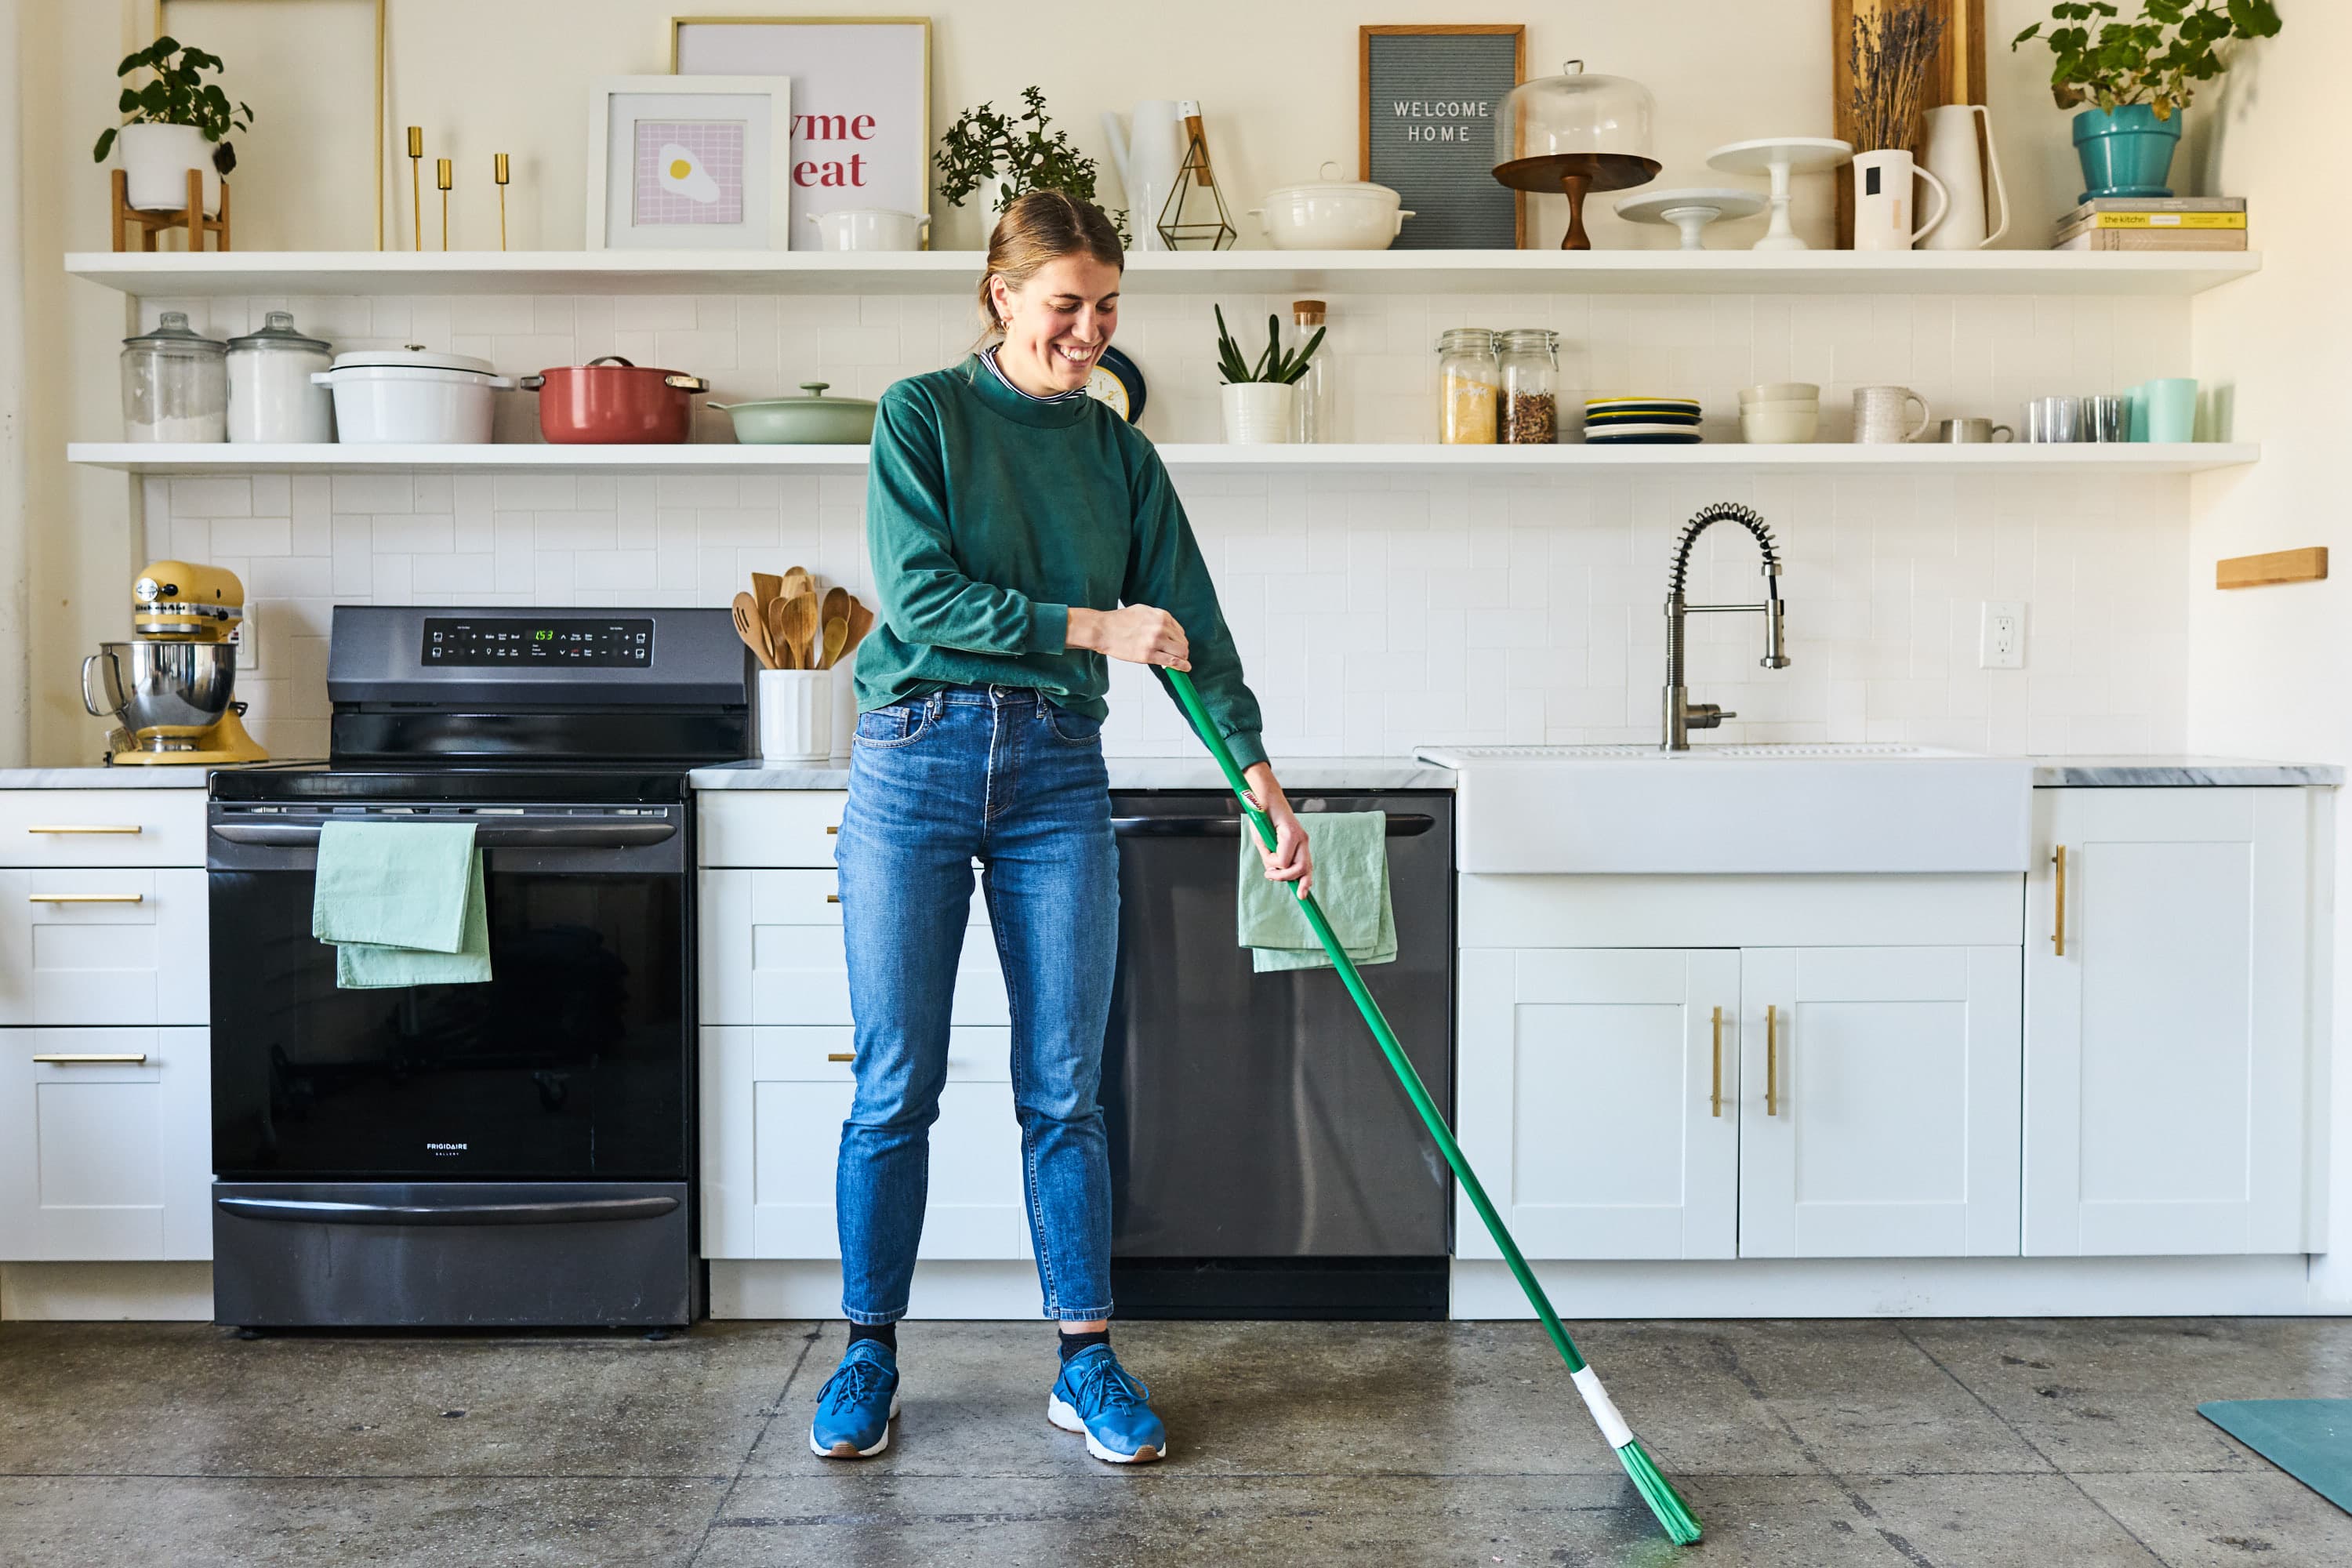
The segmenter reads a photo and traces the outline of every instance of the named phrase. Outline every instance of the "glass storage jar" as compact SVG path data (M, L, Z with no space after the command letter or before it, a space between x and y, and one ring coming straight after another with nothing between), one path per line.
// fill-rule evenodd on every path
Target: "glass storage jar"
M1293 423L1293 440L1301 444L1332 440L1331 382L1327 373L1331 346L1326 334L1297 383ZM1318 300L1300 300L1293 302L1294 352L1302 352L1327 326L1327 302Z
M1439 338L1439 441L1443 444L1493 444L1496 441L1498 375L1495 333L1483 328L1458 328L1446 331Z
M1555 444L1557 437L1558 332L1547 329L1507 330L1498 334L1499 351L1498 370L1497 440L1505 444Z
M184 311L164 311L155 331L125 340L121 363L126 438L132 441L183 442L225 442L227 402L226 344L194 332Z
M328 387L312 383L312 374L331 369L330 344L299 332L289 311L268 311L264 328L228 342L226 362L228 380L227 437L233 443L328 443L333 441L332 396Z

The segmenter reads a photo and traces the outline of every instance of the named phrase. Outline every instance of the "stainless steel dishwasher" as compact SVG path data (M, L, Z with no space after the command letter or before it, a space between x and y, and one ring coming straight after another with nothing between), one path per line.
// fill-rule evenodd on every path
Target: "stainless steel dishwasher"
M1338 978L1327 969L1258 974L1236 941L1235 881L1241 819L1226 793L1114 792L1120 864L1118 969L1103 1066L1114 1204L1113 1283L1122 1317L1442 1318L1445 1315L1452 1180ZM1385 812L1398 961L1363 970L1367 983L1443 1110L1453 1115L1454 799L1442 790L1297 796L1298 811Z

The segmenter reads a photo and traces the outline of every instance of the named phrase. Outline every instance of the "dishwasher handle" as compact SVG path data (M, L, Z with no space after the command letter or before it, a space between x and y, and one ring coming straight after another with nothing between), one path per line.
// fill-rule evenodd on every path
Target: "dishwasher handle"
M515 847L622 848L658 844L677 836L677 824L666 821L605 823L557 821L541 822L476 823L476 844L483 847ZM268 847L315 847L320 840L320 823L239 821L213 824L211 834L228 843Z
M1243 828L1243 817L1237 816L1115 816L1110 820L1115 835L1130 837L1239 837ZM1436 825L1433 816L1419 813L1389 814L1386 822L1386 837L1410 837L1425 834Z
M454 1226L562 1224L658 1218L677 1210L677 1199L666 1195L497 1203L442 1203L352 1202L226 1194L214 1200L220 1210L247 1219L352 1225Z

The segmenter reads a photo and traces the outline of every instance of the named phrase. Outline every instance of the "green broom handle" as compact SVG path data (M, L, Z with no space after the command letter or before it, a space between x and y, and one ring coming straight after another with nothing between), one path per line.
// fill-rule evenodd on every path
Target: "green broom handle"
M1298 891L1298 905L1353 999L1443 1156L1464 1188L1571 1373L1581 1371L1586 1364L1440 1113L1423 1081L1310 892ZM1276 848L1276 838L1268 816L1246 799L1247 785L1231 751L1206 711L1187 672L1171 669L1162 671L1196 731L1212 753L1267 851Z

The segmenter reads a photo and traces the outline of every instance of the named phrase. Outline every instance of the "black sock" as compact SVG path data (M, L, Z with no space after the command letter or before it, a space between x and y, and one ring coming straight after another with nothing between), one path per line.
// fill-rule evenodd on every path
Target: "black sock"
M871 1340L880 1342L895 1355L897 1345L895 1322L871 1325L851 1322L849 1326L848 1343L853 1346L861 1340Z
M1109 1331L1105 1330L1075 1332L1065 1330L1059 1335L1059 1358L1065 1363L1081 1352L1094 1345L1108 1345Z

